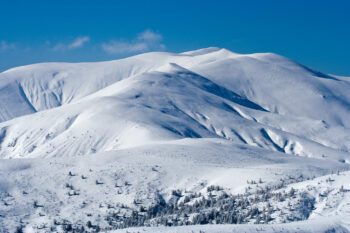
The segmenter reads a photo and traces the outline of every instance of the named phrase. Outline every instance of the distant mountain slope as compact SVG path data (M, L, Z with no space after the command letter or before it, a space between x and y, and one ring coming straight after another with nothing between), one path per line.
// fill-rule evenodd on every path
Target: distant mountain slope
M51 102L49 96L55 96L53 89L44 94L37 90L37 97L15 102L24 106L41 106L48 110L0 123L0 157L5 158L15 158L67 156L100 152L183 138L221 138L278 152L310 157L325 158L337 161L349 162L348 156L350 131L347 127L349 110L346 106L348 99L344 90L347 83L336 79L312 76L309 71L285 59L270 54L238 55L225 50L207 49L178 55L163 53L151 53L113 62L93 64L70 64L62 66L74 67L74 72L82 65L83 74L89 74L86 79L75 76L64 76L62 83L56 89L63 93L71 93L70 101L60 96L59 101ZM22 78L20 82L27 83L34 79L34 86L45 81L57 80L44 75L39 78ZM331 95L325 88L328 80L327 89L338 90L337 95L343 95L343 99L334 97L333 101L328 101L319 95ZM41 64L39 66L47 72L53 68L49 65ZM292 71L285 73L284 66L289 66ZM9 105L3 109L19 110ZM4 74L20 72L15 69ZM327 110L340 108L336 113ZM5 77L6 82L12 78ZM178 63L170 62L177 59ZM304 109L306 115L301 115ZM128 67L121 70L121 66ZM22 93L23 98L28 95ZM181 67L183 63L187 68ZM30 109L41 109L36 107Z
M171 62L178 60L190 64L206 63L213 59L221 59L233 55L228 52L221 57L203 56L193 59L193 56L159 52L153 52L115 61L91 63L44 63L25 66L11 69L0 74L0 104L2 110L0 114L0 122L4 121L20 116L56 107L76 101L105 87L121 80L159 67Z
M349 127L350 123L349 102L350 96L349 91L350 83L341 78L334 77L317 72L274 54L252 54L244 55L233 53L224 49L212 48L178 54L154 52L114 61L94 63L44 63L15 68L0 74L0 99L1 107L0 122L19 116L59 106L76 101L121 80L149 71L157 69L169 63L174 63L193 71L224 87L261 105L270 111L285 115L289 114L316 119L323 120L328 124L342 125Z
M244 96L272 112L282 115L291 115L299 117L321 120L330 125L350 126L350 83L346 81L308 69L279 56L271 54L256 54L249 56L244 56L217 61L204 66L193 67L192 70L235 92L240 95Z

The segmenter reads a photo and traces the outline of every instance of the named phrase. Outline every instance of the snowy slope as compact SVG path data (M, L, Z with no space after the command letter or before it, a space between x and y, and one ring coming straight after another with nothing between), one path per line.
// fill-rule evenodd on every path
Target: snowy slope
M158 52L148 53L116 61L95 63L79 63L75 64L63 63L43 63L11 69L1 74L0 78L1 94L7 90L21 90L15 95L22 100L14 100L11 104L7 101L1 101L9 112L3 119L10 119L24 114L10 111L19 110L6 106L12 104L19 104L25 102L37 111L47 109L69 103L82 98L120 80L158 68L166 64L175 63L187 69L191 70L232 91L264 106L270 111L285 115L289 114L317 119L325 120L327 124L338 124L349 126L349 82L340 77L326 75L312 70L275 54L252 54L244 55L233 53L225 49L211 48L179 54L165 53ZM310 102L314 104L313 108L308 107ZM330 108L335 111L325 111ZM7 96L6 92L1 100Z
M294 232L303 233L318 233L322 232L326 233L331 232L343 233L347 233L350 231L342 225L342 223L337 220L322 219L315 221L308 221L300 223L275 224L259 225L254 224L246 225L197 225L191 226L167 227L153 227L149 228L145 227L141 228L132 228L124 229L113 231L115 233L135 233L142 232L149 233L147 232L156 233L221 233L242 233L240 232L259 233L263 232L266 233L296 233Z
M160 52L158 53L149 53L115 61L94 63L45 63L26 66L11 69L0 74L0 96L1 110L0 121L4 121L23 115L52 108L76 101L105 87L126 78L157 68L174 60L180 60L189 64L206 63L213 58L209 57L204 57L194 60L189 56ZM224 57L228 57L232 54L227 53Z
M228 77L219 77L224 73L218 70L216 78L208 78L174 63L169 63L115 82L99 90L95 82L101 74L97 72L97 77L90 75L94 78L92 84L86 82L79 88L66 82L59 87L64 90L66 86L74 89L76 100L72 99L72 103L58 108L52 108L42 112L0 123L1 141L0 156L4 158L68 156L76 154L88 154L136 146L159 141L190 137L195 138L222 138L237 142L295 155L321 158L326 157L333 160L348 162L349 140L349 130L344 124L346 117L340 121L339 119L348 113L349 109L345 107L341 111L334 113L324 109L337 108L339 104L347 101L325 102L325 107L320 106L312 107L317 101L307 101L300 97L298 101L303 102L302 108L310 108L303 117L295 113L294 108L286 115L278 112L271 111L269 106L263 101L270 100L268 96L258 97L254 94L249 96L244 91L246 85L251 89L257 86L261 89L264 84L245 85L238 90L230 84L241 83L234 74L232 80ZM215 64L221 60L230 61L225 58L231 56L239 60L242 56L219 50L208 54L199 51L184 55L166 55L168 60L175 60L197 68ZM271 102L275 108L281 108L294 99L281 96L281 103ZM155 60L159 53L142 55L130 59L132 60L141 57L145 60ZM265 87L267 93L272 93L280 87ZM94 92L83 98L78 98L81 92ZM319 120L307 115L318 111ZM295 92L294 87L285 86L289 90L282 93ZM324 80L318 77L305 76L310 79ZM84 88L90 85L96 89ZM12 105L8 104L9 108L16 110ZM210 72L215 72L217 68L212 68ZM290 106L300 106L290 102ZM295 72L290 73L291 80ZM250 78L243 76L246 82ZM39 96L34 99L46 99ZM328 112L328 116L319 111ZM269 86L274 83L268 80ZM296 94L295 99L302 95ZM221 70L226 70L224 65ZM257 57L262 55L250 55ZM259 92L255 90L251 93Z
M11 69L0 74L0 159L0 225L7 226L6 230L11 231L20 225L44 232L51 227L58 229L55 222L70 220L72 224L86 225L87 220L99 225L106 230L111 227L106 219L115 211L130 211L138 207L134 200L140 201L146 206L152 206L160 197L166 201L171 199L172 191L179 189L186 193L199 192L207 196L206 190L212 185L220 185L227 193L245 195L250 181L262 179L264 185L276 187L283 180L282 192L292 187L315 198L315 209L310 208L311 215L304 215L316 222L324 216L333 217L332 221L320 226L320 231L334 230L345 233L350 221L346 216L345 223L337 221L339 215L349 216L348 192L339 192L340 184L346 186L350 164L350 83L348 78L322 74L275 54L237 54L225 49L209 48L179 54L160 52L152 52L114 61L94 63L43 63ZM296 209L287 202L276 204L275 217L271 223L288 222ZM245 230L250 232L259 231L253 226L241 227L223 226L221 232ZM179 232L190 230L215 232L214 228L175 228ZM309 229L309 222L288 226L288 230L293 231L298 228ZM335 182L324 182L326 175L343 171L342 176L331 177ZM276 228L262 227L267 231L283 231L284 223ZM332 198L318 198L326 192L332 194ZM278 211L288 207L286 214Z
M166 199L170 198L172 190L184 190L188 193L203 192L211 185L219 185L225 188L229 193L242 193L249 185L246 181L263 179L263 185L278 183L281 179L293 183L295 179L302 176L309 179L337 171L348 170L350 167L336 162L321 161L288 155L284 156L267 150L248 146L240 146L222 139L183 139L172 143L144 146L133 149L128 149L89 156L77 156L66 158L3 160L0 166L0 186L2 191L0 209L0 215L5 217L0 219L0 225L7 226L11 229L19 225L20 221L31 227L44 226L49 227L54 220L68 219L72 222L85 223L90 220L95 224L99 222L102 228L109 226L103 218L119 208L109 208L119 203L135 207L134 200L141 200L144 205L151 205L159 194ZM339 176L333 175L333 178L348 179L350 173L346 172ZM310 184L316 187L318 180L311 180ZM337 203L329 206L333 209L341 206ZM35 201L42 207L32 208ZM331 187L338 190L340 185L336 184ZM323 177L319 179L325 181L327 177ZM324 182L325 189L329 183ZM306 187L308 183L299 186ZM77 195L72 194L77 191Z

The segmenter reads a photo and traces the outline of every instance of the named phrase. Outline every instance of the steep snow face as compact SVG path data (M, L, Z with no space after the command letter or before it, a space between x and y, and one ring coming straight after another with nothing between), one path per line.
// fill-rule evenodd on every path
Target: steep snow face
M31 113L36 113L0 123L0 157L8 158L51 157L93 153L126 148L184 138L222 138L239 143L251 145L283 153L334 160L349 163L348 155L350 148L349 111L349 81L318 73L279 56L271 54L258 54L244 55L236 54L224 49L209 48L180 54L162 53L149 53L111 62L71 64L49 63L16 68L1 74L0 84L1 114L3 120Z

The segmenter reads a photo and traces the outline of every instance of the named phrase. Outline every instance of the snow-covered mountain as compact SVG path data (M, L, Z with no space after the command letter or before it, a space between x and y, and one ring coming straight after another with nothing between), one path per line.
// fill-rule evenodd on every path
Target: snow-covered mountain
M3 158L55 156L85 154L135 146L161 140L169 140L187 137L198 138L217 137L291 154L315 157L327 156L337 160L346 160L347 153L350 149L349 139L350 111L350 82L313 71L276 55L265 54L239 55L223 49L212 48L180 54L158 53L149 53L111 62L74 64L45 63L12 69L1 74L0 81L1 120L7 120L24 115L30 115L0 124L2 138L0 154Z
M243 192L247 186L247 180L263 180L267 186L282 180L294 183L335 172L350 170L350 79L321 73L272 53L238 54L221 48L208 48L179 54L162 52L152 52L114 61L93 63L44 63L14 68L0 74L0 155L2 159L0 185L4 205L0 205L0 222L14 228L19 220L29 227L49 226L55 218L69 219L74 223L87 221L100 222L107 229L101 218L111 211L97 206L121 203L135 206L135 198L149 206L160 196L165 199L170 198L173 189L202 192L210 185L219 185L233 194ZM122 189L116 183L118 179L134 185L125 185L121 195L114 195ZM71 172L79 174L82 178L73 182L74 176ZM329 208L335 209L344 203L340 201ZM33 201L40 201L42 205L33 206ZM72 181L77 188L71 188L66 195ZM278 216L274 222L284 222Z

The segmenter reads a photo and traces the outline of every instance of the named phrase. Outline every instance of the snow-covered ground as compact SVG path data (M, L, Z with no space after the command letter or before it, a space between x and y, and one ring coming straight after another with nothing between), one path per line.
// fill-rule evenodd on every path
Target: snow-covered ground
M347 233L350 231L343 226L341 222L337 220L331 220L323 218L316 221L310 221L281 224L255 225L250 224L228 225L198 225L190 226L168 227L154 227L132 228L117 230L113 233L138 233L142 232L147 233L149 232L154 233L262 233L260 232L269 233L311 233L330 232Z
M116 61L93 63L43 63L11 69L0 74L0 219L0 227L3 232L11 232L20 227L33 232L64 231L66 226L84 226L86 231L111 230L121 214L127 219L132 211L151 208L161 200L168 206L180 192L179 204L187 198L190 204L199 193L206 198L213 198L210 187L219 186L228 198L251 198L263 189L287 195L292 187L298 191L290 200L271 201L271 219L264 221L270 224L250 225L260 219L259 213L247 218L239 225L186 226L130 229L129 232L243 232L286 232L300 232L346 232L350 225L350 172L350 83L348 78L322 74L275 54L237 54L224 49L209 48L179 54L160 52L147 53ZM255 197L256 206L263 216L267 202ZM313 204L301 212L297 209L305 196ZM193 212L190 217L181 217L181 222L196 216ZM284 223L304 219L309 219L299 223ZM238 214L246 214L246 209L242 209ZM297 217L296 211L301 213L302 218ZM158 217L147 221L158 221Z

